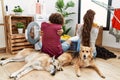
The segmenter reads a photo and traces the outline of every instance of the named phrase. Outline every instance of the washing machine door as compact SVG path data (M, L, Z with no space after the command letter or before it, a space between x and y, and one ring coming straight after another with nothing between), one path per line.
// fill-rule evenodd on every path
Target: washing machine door
M40 37L40 27L38 23L34 21L34 22L29 23L25 32L25 36L28 41L32 44L35 44L39 41Z

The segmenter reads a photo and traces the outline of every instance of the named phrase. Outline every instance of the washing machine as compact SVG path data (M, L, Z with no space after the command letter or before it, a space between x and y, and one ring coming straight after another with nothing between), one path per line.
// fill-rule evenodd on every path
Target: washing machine
M37 15L34 15L34 21L28 24L28 25L25 31L25 36L28 41L32 44L34 45L35 50L40 50L42 46L42 44L40 38L41 38L40 35L41 23L43 22L47 22L48 21L48 17L44 15L39 14L35 14ZM32 33L32 37L31 35Z

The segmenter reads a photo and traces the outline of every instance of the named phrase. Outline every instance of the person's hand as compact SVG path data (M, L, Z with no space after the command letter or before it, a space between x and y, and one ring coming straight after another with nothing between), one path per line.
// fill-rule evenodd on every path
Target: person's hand
M43 34L43 31L40 31L40 36L44 35Z
M58 36L59 35L62 35L63 31L63 29L61 29L57 31Z

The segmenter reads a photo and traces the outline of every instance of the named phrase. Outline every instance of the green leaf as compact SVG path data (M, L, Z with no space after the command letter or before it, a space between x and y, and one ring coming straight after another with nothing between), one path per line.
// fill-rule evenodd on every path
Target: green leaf
M75 12L68 12L64 11L63 14L64 17L68 17L70 15L75 14Z
M55 5L56 8L58 12L62 12L62 8L64 7L64 3L63 0L58 0Z
M64 25L63 27L62 25L63 33L66 31L66 26Z
M65 24L67 24L71 22L72 21L74 20L70 19L66 19L65 22Z
M65 22L63 26L62 25L63 31L63 35L66 34L68 34L71 29L71 27L69 28L68 29L66 25L70 23L72 20L73 19L68 19L69 16L75 14L75 12L70 12L66 10L69 8L70 8L74 7L75 3L72 1L70 1L65 4L64 1L65 0L57 0L56 4L55 2L55 7L57 11L58 12L62 14L65 19Z
M18 5L19 6L15 6L13 10L13 12L23 12L23 9Z
M72 27L66 28L65 24L63 27L62 25L63 30L63 34L61 35L68 34Z
M69 34L68 33L71 29L73 27L69 27L66 31L65 34Z
M65 7L65 10L69 8L70 7L74 7L75 3L73 1L69 1L69 3L68 1Z
M26 26L21 22L17 22L16 25L17 28L24 28Z

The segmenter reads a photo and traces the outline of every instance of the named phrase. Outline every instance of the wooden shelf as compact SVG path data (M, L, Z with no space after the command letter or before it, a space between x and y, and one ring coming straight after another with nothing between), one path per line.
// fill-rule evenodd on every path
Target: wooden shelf
M7 34L6 32L7 45L6 49L7 53L15 54L16 53L20 50L24 48L33 48L33 45L28 42L25 38L25 34L24 33L25 33L25 29L26 29L28 24L33 21L33 16L22 16L8 15L9 16L5 16L5 23L6 21L5 25L6 29ZM25 27L23 33L23 34L18 34L18 31L16 25L17 22L21 22L24 23Z

